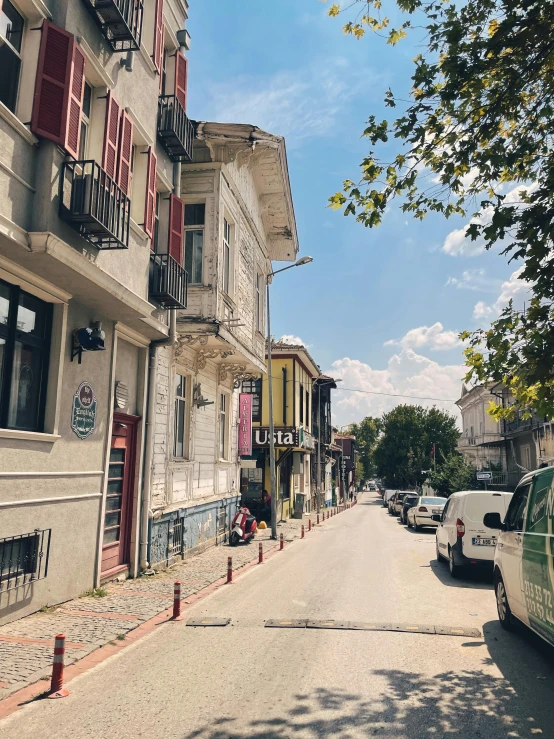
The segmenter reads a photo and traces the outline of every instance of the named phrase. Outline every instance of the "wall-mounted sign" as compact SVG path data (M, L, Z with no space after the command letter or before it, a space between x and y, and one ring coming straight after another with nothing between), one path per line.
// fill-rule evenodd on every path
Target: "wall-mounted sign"
M129 391L127 386L123 382L117 381L115 384L115 404L118 409L122 409L126 407L129 397Z
M298 430L295 428L284 428L280 427L274 429L274 442L275 446L284 447L299 447ZM252 437L252 442L254 447L269 447L269 428L265 427L253 428Z
M316 441L314 437L308 431L303 428L300 428L299 437L299 446L309 450L315 450L316 445Z
M239 396L239 417L238 444L240 456L250 456L252 453L252 395L248 393L241 393Z
M87 382L82 382L78 388L74 396L72 410L71 427L76 434L81 439L85 439L95 430L97 403L92 386Z

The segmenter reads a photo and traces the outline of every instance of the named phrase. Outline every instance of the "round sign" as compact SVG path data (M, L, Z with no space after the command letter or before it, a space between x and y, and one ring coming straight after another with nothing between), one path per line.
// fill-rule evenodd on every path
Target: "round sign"
M90 384L83 382L79 388L79 399L81 403L84 408L89 408L92 404L94 400L94 392Z

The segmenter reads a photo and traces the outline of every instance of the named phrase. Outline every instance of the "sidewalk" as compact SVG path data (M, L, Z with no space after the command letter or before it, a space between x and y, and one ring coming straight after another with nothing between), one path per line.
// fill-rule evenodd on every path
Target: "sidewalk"
M66 636L65 664L69 665L104 645L124 642L127 633L171 607L173 602L173 585L176 580L181 582L182 600L186 605L187 599L226 577L227 569L227 558L231 555L233 559L233 569L235 573L258 559L258 543L262 542L265 554L277 549L280 543L270 540L271 532L269 528L258 532L253 543L232 548L225 544L211 548L202 553L151 576L107 584L102 590L104 596L89 594L0 627L0 701L18 690L37 681L50 679L55 635L63 632ZM314 524L317 516L313 514L300 520L291 519L278 525L278 534L282 533L286 543L300 538L302 523L308 536L308 519Z

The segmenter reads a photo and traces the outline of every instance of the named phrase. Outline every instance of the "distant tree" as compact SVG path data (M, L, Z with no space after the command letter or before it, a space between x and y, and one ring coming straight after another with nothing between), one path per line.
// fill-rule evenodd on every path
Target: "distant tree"
M476 479L476 470L474 466L465 462L464 458L459 454L455 452L448 455L437 467L436 471L432 470L428 476L427 481L436 493L445 497L449 497L452 493L464 490L471 490L477 488Z
M383 479L388 488L414 488L422 483L432 464L431 454L434 446L437 453L447 456L454 452L460 434L457 428L455 417L434 407L429 409L413 405L399 405L381 418L382 432L374 452L374 458L378 475Z
M356 438L356 448L360 454L360 461L362 468L362 476L365 481L376 475L375 465L373 456L379 433L381 426L381 419L368 416L359 423L351 424L350 431Z
M464 235L486 249L497 249L510 260L519 260L523 268L519 278L528 282L530 297L523 313L511 301L489 329L461 334L470 341L466 349L467 380L503 382L512 392L516 403L507 407L491 405L490 410L496 418L511 418L517 410L532 408L541 415L554 417L554 161L554 0L464 0L456 3L445 0L350 0L330 5L329 15L342 18L344 32L360 40L369 31L385 37L391 46L413 31L420 48L413 62L408 101L406 93L396 96L389 88L383 102L395 113L386 121L371 114L363 134L370 146L356 178L344 181L342 190L330 198L330 204L369 227L377 227L395 199L403 212L421 220L429 213L463 216L469 221Z

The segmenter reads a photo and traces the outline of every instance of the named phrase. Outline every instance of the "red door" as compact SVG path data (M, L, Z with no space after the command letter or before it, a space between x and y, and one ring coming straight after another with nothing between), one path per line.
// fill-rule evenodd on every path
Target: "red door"
M123 569L130 563L130 539L133 508L133 492L135 480L136 444L136 435L139 418L115 412L114 416L109 461L108 482L103 530L102 575L114 570Z

